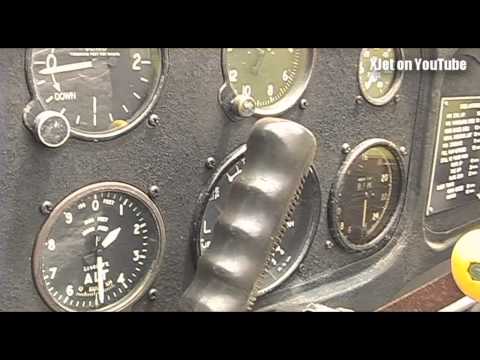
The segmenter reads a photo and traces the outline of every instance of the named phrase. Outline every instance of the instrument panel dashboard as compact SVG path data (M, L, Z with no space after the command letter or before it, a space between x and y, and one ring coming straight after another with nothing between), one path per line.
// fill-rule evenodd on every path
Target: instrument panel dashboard
M270 115L299 122L314 133L319 145L296 216L291 221L285 243L276 250L255 310L301 310L313 301L360 310L373 310L392 299L407 282L447 258L454 234L477 221L446 225L442 215L427 216L425 211L437 128L440 99L447 96L476 96L464 93L465 84L450 86L448 76L418 71L375 71L368 68L377 58L396 59L430 58L459 51L436 49L273 48L239 49L229 48L75 49L0 49L0 145L1 197L0 219L4 227L0 241L1 311L96 310L174 311L194 272L196 261L210 246L214 226L233 181L242 170L246 141L256 119ZM143 239L143 247L128 247L128 237Z

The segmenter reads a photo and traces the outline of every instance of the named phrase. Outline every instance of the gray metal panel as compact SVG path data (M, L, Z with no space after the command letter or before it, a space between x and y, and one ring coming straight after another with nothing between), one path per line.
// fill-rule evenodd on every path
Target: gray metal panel
M0 133L1 154L6 154L6 160L1 162L7 175L2 176L0 217L3 228L0 237L0 310L47 310L32 282L30 259L35 238L44 220L38 209L44 199L56 203L73 191L88 184L106 180L126 182L145 190L151 185L158 185L162 192L156 201L165 220L167 240L163 263L155 282L159 295L156 302L141 301L134 310L177 311L177 302L192 276L194 251L191 241L191 225L198 195L212 173L203 166L208 156L215 156L219 161L247 139L253 119L234 123L227 119L217 101L218 90L223 82L220 49L169 49L170 66L163 93L153 112L161 118L160 126L152 129L143 124L130 133L113 141L97 144L71 140L59 150L49 150L36 143L22 122L22 109L30 99L24 70L25 49L0 49L0 56L0 118L6 130ZM438 255L424 242L422 216L425 205L417 194L424 138L418 131L427 119L430 90L429 77L416 72L406 72L400 92L401 100L382 107L354 103L359 91L356 77L360 49L319 49L310 84L305 95L311 105L303 112L297 106L282 116L299 122L314 132L319 143L315 163L322 189L322 217L316 237L302 267L282 288L261 299L258 306L266 306L279 300L293 299L298 302L319 299L326 300L337 293L338 297L330 301L332 305L370 309L384 303L403 286L406 281L445 258L447 252ZM405 209L392 241L376 254L349 254L337 246L327 251L325 241L332 239L327 228L326 209L330 187L343 159L341 148L346 141L353 146L373 137L387 139L407 149L415 161L405 160L411 172ZM405 49L407 58L421 55L419 49Z

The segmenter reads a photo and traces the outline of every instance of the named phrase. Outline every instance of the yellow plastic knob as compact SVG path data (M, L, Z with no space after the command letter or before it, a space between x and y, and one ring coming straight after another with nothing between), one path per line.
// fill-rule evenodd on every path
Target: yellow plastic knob
M480 302L480 229L476 229L468 232L460 237L453 250L451 260L451 268L453 277L457 285L463 293L472 299Z

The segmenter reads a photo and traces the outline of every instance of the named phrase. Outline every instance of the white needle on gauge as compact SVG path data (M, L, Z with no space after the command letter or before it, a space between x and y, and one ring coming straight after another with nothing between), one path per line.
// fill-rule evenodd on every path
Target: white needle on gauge
M101 244L103 248L107 248L109 246L117 239L120 232L122 230L121 227L119 227L108 233L108 234L104 239Z
M366 220L367 212L368 200L366 199L364 199L363 214L362 223L362 227L365 228L366 226Z
M93 126L96 126L97 124L97 100L96 96L93 96L92 99L93 117Z
M39 71L39 74L44 75L49 75L66 72L82 70L90 68L93 68L93 62L91 61L84 61L86 62L81 62L63 65L52 67L47 67Z
M254 67L253 68L253 73L254 75L258 75L261 67L262 67L265 57L266 54L265 51L260 48L256 48L260 53L260 54L257 59L257 61Z
M99 300L102 305L104 302L105 295L104 294L104 275L103 264L103 260L102 256L97 256L97 276L98 288Z

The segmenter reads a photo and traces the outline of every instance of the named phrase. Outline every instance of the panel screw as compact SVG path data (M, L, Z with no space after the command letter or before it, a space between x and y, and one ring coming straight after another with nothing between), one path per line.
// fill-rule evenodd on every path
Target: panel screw
M157 300L158 295L158 291L154 288L153 288L149 290L148 295L150 301L154 301Z
M361 105L363 103L363 99L362 96L356 96L355 101L355 102L357 105Z
M351 148L349 144L348 143L344 143L342 146L342 152L345 154L349 154L351 152Z
M400 101L401 97L398 93L396 96L395 94L394 101L396 103L398 103Z
M160 120L159 116L155 114L151 114L147 122L148 126L149 126L153 128L159 125L160 124Z
M300 264L298 268L298 270L301 274L305 274L306 272L306 268L304 264Z
M160 190L158 186L154 185L152 185L149 189L149 194L151 198L157 198L159 196Z
M44 215L49 215L53 210L53 204L49 201L44 201L40 207L40 212Z
M399 149L400 153L405 156L409 153L408 152L405 146L401 146Z
M304 98L302 98L299 105L301 110L306 110L308 108L309 104L308 100Z
M334 243L332 241L328 240L325 243L325 247L328 249L332 249L334 247Z
M216 166L216 159L213 157L208 157L205 164L206 168L210 169L214 169Z

